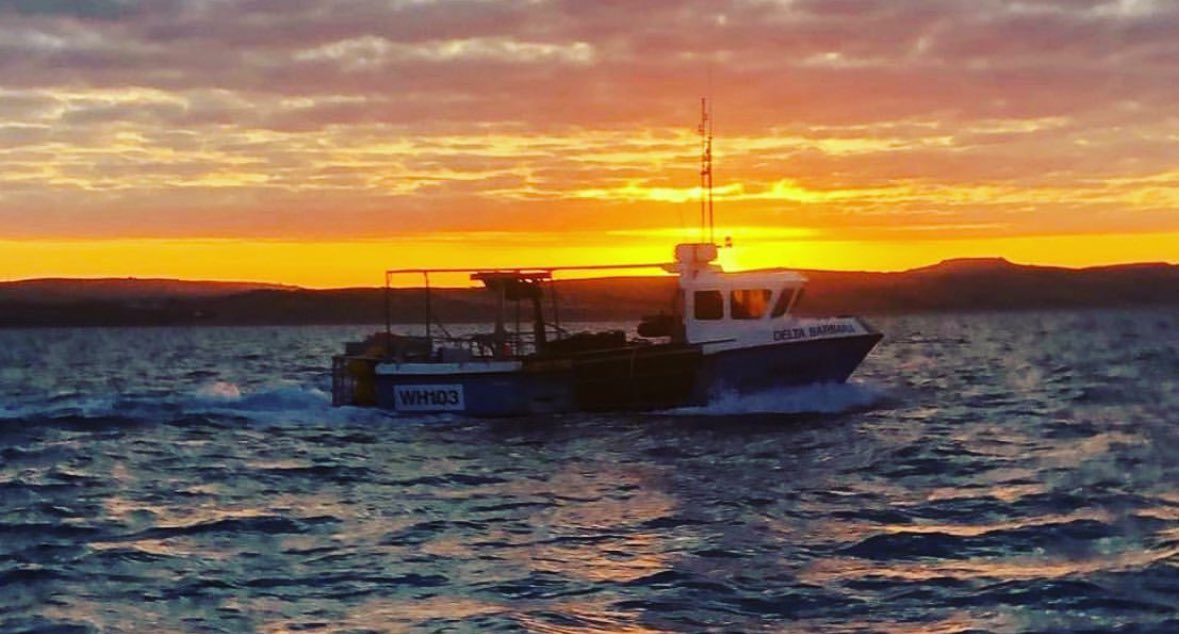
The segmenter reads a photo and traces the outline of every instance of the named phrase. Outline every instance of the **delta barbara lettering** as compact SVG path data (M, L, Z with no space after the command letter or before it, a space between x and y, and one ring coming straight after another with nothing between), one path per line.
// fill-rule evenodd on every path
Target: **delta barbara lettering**
M810 326L807 328L791 328L781 329L773 331L773 339L775 342L799 340L809 338L840 334L855 334L856 330L851 324L843 323L838 323L834 324L825 324Z

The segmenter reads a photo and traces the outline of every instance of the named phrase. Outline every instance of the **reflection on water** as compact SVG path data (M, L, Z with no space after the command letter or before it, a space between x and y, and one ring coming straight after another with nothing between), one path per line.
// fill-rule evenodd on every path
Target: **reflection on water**
M444 417L405 419L327 406L324 358L352 333L345 329L96 330L0 337L6 356L41 360L40 371L0 375L0 631L192 631L861 632L1179 631L1179 388L1179 315L1163 312L899 317L879 320L888 337L849 386L763 394L748 402L725 400L688 411L477 422Z
M921 582L953 579L960 582L970 580L1017 581L1066 578L1104 573L1126 572L1149 567L1154 564L1167 562L1179 554L1179 547L1160 551L1136 550L1118 553L1101 553L1082 559L1066 556L1047 557L1041 556L1018 556L944 560L940 561L889 561L829 558L816 563L801 576L804 581L817 584L863 580L906 582Z

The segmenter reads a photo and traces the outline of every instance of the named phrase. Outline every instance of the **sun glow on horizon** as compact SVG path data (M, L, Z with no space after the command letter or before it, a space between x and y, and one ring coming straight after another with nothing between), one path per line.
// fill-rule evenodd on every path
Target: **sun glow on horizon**
M577 242L559 234L538 234L526 240L514 240L510 235L424 236L395 240L328 241L144 240L0 241L0 278L7 281L47 277L128 277L280 283L313 288L332 288L383 285L384 270L402 268L526 268L671 262L674 243L698 240L698 234L679 228L577 237ZM728 270L783 268L859 271L901 271L960 257L1003 257L1016 263L1080 267L1151 261L1176 263L1175 245L1179 243L1179 233L1051 236L922 240L862 240L818 239L789 228L771 230L734 234L734 247L720 250L720 263ZM561 278L659 274L651 269L563 272ZM449 285L465 286L461 277L451 276ZM408 276L401 285L417 285Z
M0 280L44 276L139 276L272 281L321 287L379 283L381 270L398 267L580 265L668 260L674 242L701 240L696 224L701 188L700 93L716 94L709 105L719 242L731 234L737 246L724 257L738 268L782 267L896 271L956 257L995 256L1032 264L1081 266L1179 258L1179 120L1176 116L1179 4L1098 2L880 3L871 11L837 11L820 2L719 2L704 14L668 2L645 5L641 29L630 11L587 3L496 2L453 5L450 0L370 3L361 11L340 11L324 0L305 0L278 12L263 3L173 3L138 11L136 2L0 2L0 22L10 58L0 88ZM703 91L699 71L704 65L718 69Z

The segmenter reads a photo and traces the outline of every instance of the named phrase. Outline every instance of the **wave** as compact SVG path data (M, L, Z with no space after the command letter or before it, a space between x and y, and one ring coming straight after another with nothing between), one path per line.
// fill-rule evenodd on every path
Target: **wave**
M764 414L839 414L870 409L888 401L888 394L883 388L863 383L849 382L839 384L829 383L803 386L776 388L744 394L728 391L716 395L706 405L672 409L669 413L682 415L717 416Z
M114 393L98 395L66 392L35 398L29 398L0 405L0 421L55 421L170 422L195 417L218 419L236 419L259 423L316 423L350 421L385 414L372 410L332 407L330 393L313 386L281 382L245 389L231 382L217 381L204 384L189 392L150 395Z
M386 419L397 414L369 408L332 407L330 393L315 386L288 382L277 382L247 389L227 381L212 381L178 394L131 394L113 393L101 395L65 392L0 405L0 422L22 420L86 422L103 421L114 423L139 422L174 422L196 417L217 420L243 420L255 423L323 423ZM694 416L722 416L768 414L837 414L870 409L887 400L887 393L880 387L857 383L844 383L781 388L746 394L726 392L717 395L706 405L671 409L663 413ZM453 421L453 416L417 416L411 418L425 422L430 420Z
M271 384L254 391L244 391L235 384L221 381L201 386L182 403L186 410L195 413L224 413L233 414L278 412L331 411L331 395L315 387L286 383Z

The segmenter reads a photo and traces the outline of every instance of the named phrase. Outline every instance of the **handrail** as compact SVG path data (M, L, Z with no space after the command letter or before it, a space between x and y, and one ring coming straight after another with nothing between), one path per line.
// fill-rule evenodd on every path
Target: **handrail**
M608 265L588 265L533 267L514 267L448 268L420 268L390 269L385 271L385 275L402 274L458 273L526 273L530 272L543 273L550 273L558 271L597 270L615 270L649 268L662 268L673 265L673 263L662 262L656 263L620 264Z
M552 273L559 271L595 271L656 268L667 271L671 265L667 263L638 263L633 264L585 265L547 267L487 268L421 268L389 269L385 271L384 299L385 331L387 337L392 335L392 309L391 305L392 279L393 275L418 274L423 276L425 296L425 320L426 338L432 347L435 340L455 342L456 338L451 336L443 324L434 318L431 298L434 290L430 283L430 274L443 274L466 273L490 275L503 274L535 277L531 281L552 281ZM518 354L528 348L537 353L539 341L535 335L523 336L517 325L517 331L504 338L504 342L512 343ZM567 333L561 328L555 288L551 286L554 322L550 325L537 315L544 327L553 326L558 338ZM440 338L433 337L432 326L436 321L444 336Z

